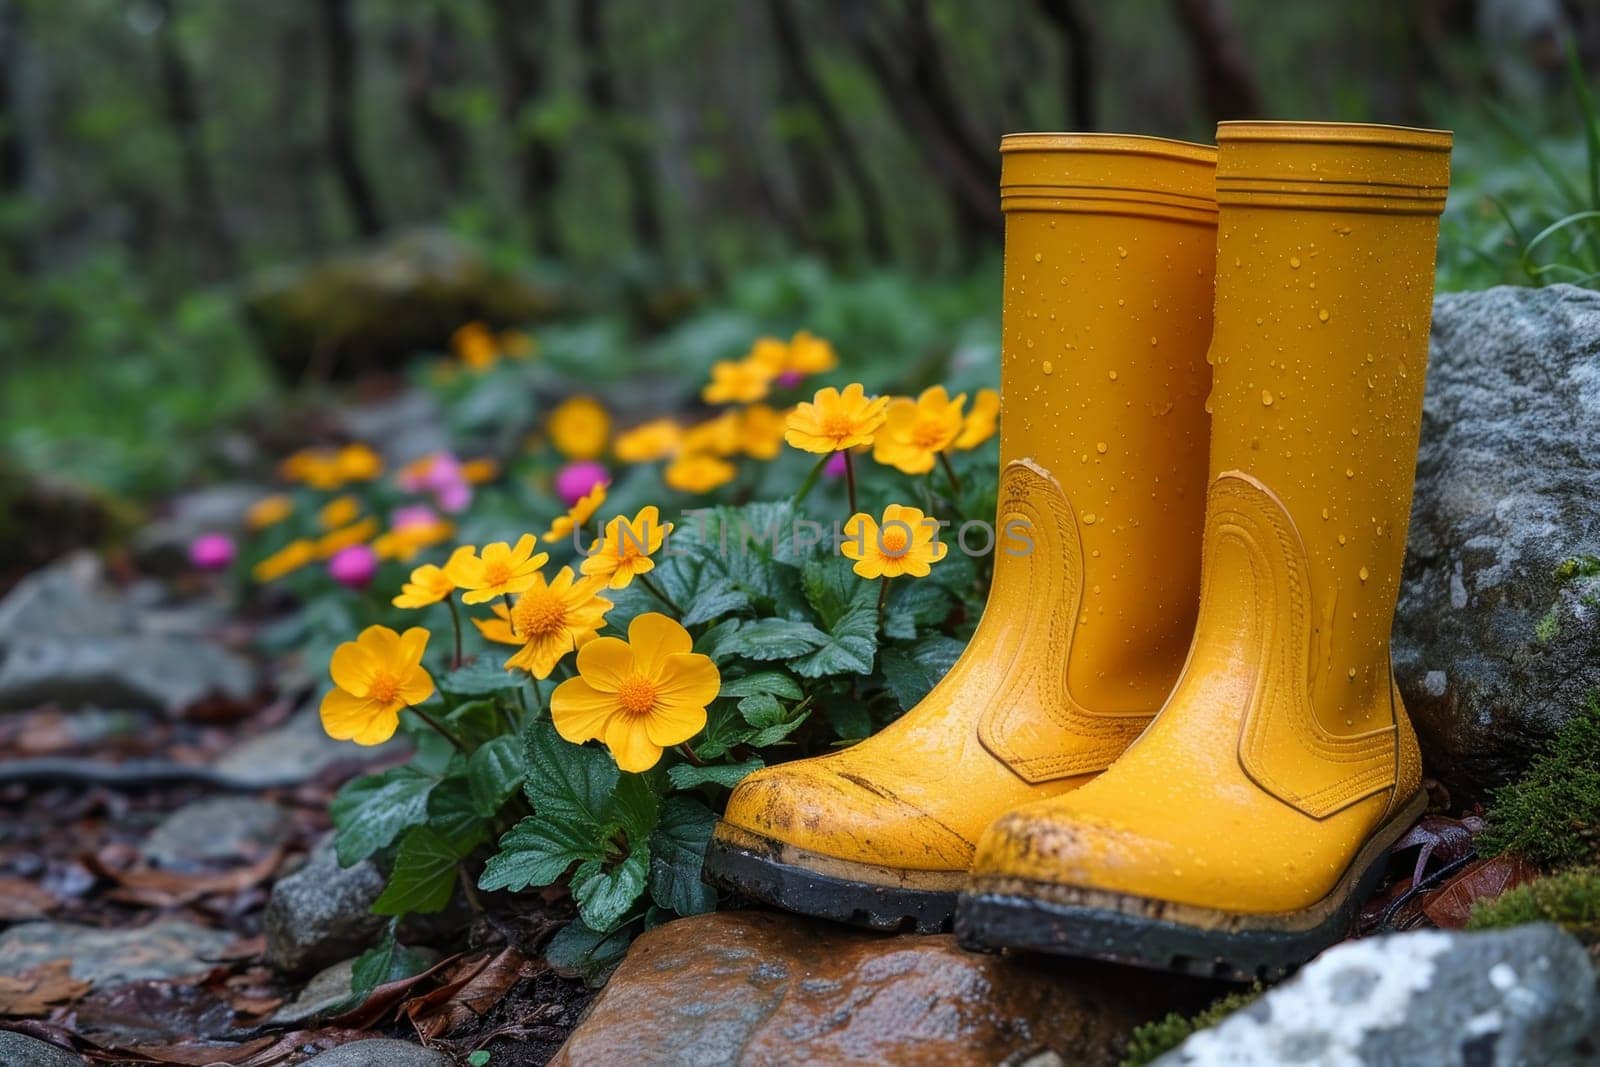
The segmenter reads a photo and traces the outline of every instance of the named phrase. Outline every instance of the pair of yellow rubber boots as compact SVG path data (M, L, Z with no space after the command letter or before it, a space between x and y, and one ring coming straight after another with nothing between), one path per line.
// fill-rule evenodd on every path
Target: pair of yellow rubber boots
M758 771L735 789L707 860L712 879L788 909L888 929L955 930L967 947L1032 949L1219 976L1271 977L1340 939L1381 872L1386 851L1423 810L1418 749L1392 676L1388 641L1406 540L1426 364L1438 223L1448 184L1449 133L1367 125L1252 122L1220 125L1217 148L1131 135L1017 135L1004 138L1001 198L1006 220L999 528L1028 523L1032 553L998 556L987 610L965 654L927 698L878 735L841 752Z

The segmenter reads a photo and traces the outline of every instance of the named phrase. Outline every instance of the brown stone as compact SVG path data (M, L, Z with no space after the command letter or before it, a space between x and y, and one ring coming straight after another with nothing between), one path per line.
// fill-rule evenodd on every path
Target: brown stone
M673 922L641 936L556 1059L552 1067L588 1067L614 1063L721 1065L818 1064L993 1065L1049 1049L1073 1064L1115 1063L1127 1034L1139 1023L1174 1009L1190 1010L1216 994L1207 985L1091 962L1051 962L967 953L949 936L878 935L776 913L748 911L706 915Z

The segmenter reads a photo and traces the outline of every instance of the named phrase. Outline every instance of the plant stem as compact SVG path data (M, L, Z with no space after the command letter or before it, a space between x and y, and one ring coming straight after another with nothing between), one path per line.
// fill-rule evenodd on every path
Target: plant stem
M877 601L877 607L876 612L879 631L883 630L887 597L892 579L886 576L880 579L880 591Z
M641 573L636 576L647 590L676 614L682 615L683 611L678 605L645 574Z
M792 499L791 503L793 507L798 508L815 485L825 466L831 457L831 453L822 455L803 481L800 487Z
M947 453L939 452L938 458L949 480L953 493L958 496L961 492L961 484L948 457Z
M842 452L844 457L850 515L853 516L858 512L857 499L856 480L853 463L853 457L849 449Z
M452 669L458 669L462 666L463 656L463 638L462 623L459 610L455 601L454 592L445 598L450 612L454 634L454 654L452 662Z
M686 741L679 744L677 748L694 767L702 767L706 766L705 762L696 754L688 742Z
M502 600L506 609L508 626L513 636L516 636L516 627L514 617L514 606L509 593L502 593Z
M465 748L459 740L436 719L432 715L413 705L405 705L430 727L451 743L459 752L466 754Z

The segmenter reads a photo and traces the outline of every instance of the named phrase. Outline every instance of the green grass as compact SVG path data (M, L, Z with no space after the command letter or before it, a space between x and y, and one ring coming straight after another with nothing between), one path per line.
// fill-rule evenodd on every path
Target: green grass
M1489 813L1488 826L1478 840L1479 850L1487 855L1513 852L1544 868L1556 869L1600 863L1600 701L1592 697L1587 706L1561 728L1549 752L1535 759L1521 778L1497 791Z
M1142 1067L1175 1048L1195 1032L1215 1025L1234 1013L1248 1006L1261 996L1263 989L1258 985L1250 989L1225 995L1194 1015L1186 1016L1173 1012L1161 1019L1144 1024L1135 1029L1130 1038L1120 1067Z

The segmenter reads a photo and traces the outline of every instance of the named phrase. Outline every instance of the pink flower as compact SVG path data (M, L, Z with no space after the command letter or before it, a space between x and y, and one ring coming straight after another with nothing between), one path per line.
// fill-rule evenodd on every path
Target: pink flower
M436 513L429 507L425 505L408 505L394 510L391 514L391 528L396 529L404 529L410 527L432 526L439 521Z
M829 458L824 468L824 474L831 479L836 479L843 476L846 472L846 454L842 451L836 451Z
M604 466L594 461L586 460L571 463L561 469L557 474L555 482L557 493L568 507L573 506L590 492L597 485L609 481L609 475Z
M785 371L777 376L775 381L778 386L784 388L792 388L797 386L803 382L805 376L802 372L796 371Z
M378 565L378 557L370 545L358 544L343 548L328 560L328 573L338 582L348 587L357 589L365 587L375 576Z
M196 538L189 547L189 560L198 570L211 571L219 571L227 568L235 560L236 550L234 542L228 535L220 533L207 533Z
M435 488L435 499L440 509L449 514L458 514L466 510L470 505L473 495L472 486L463 480L442 485Z

